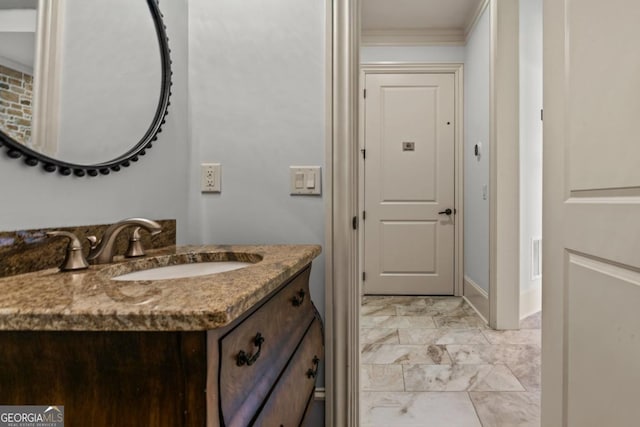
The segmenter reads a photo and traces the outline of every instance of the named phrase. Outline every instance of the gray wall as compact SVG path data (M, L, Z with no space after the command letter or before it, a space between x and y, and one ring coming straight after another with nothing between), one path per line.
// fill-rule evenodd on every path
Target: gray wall
M5 0L0 5L0 64L21 72L31 75L33 74L35 51L36 11L36 7L30 7L26 4L15 4L16 8L10 8L11 4Z
M520 188L521 196L520 205L521 237L520 248L520 282L522 303L521 318L541 309L541 279L531 280L531 262L532 258L531 242L532 238L540 238L542 234L542 122L539 117L542 103L542 0L520 0L520 159Z
M373 62L440 62L463 63L465 59L465 46L363 46L360 50L360 60L362 63Z
M473 281L488 293L489 289L489 193L486 200L483 199L482 185L489 185L489 149L490 101L489 97L490 77L490 5L483 13L469 38L466 48L464 78L465 96L464 115L464 219L464 268L465 276ZM479 159L474 156L474 144L482 142L482 151Z
M267 2L260 0L190 0L189 5L189 98L191 139L193 146L191 161L189 241L209 244L218 243L310 243L324 245L324 197L289 196L289 165L324 165L325 135L325 38L324 3L316 0L280 0ZM218 162L222 164L222 194L200 194L199 165L203 162ZM324 255L314 261L311 279L311 294L320 312L324 314Z
M129 168L105 177L87 178L74 178L45 173L39 168L28 168L20 161L0 159L0 229L7 231L27 228L50 227L113 222L129 216L144 216L154 218L176 218L178 222L178 239L185 235L187 200L185 190L188 184L184 171L188 168L187 117L187 0L173 0L162 3L172 48L174 80L172 103L167 121L159 138L147 155ZM126 46L126 40L112 40L108 42L120 46ZM146 112L141 112L141 117L147 117ZM0 155L5 158L5 149ZM94 46L99 50L102 46Z
M188 240L195 243L311 243L324 245L324 197L289 196L289 165L319 165L324 167L325 133L325 45L324 2L312 0L281 0L265 2L260 0L190 0L189 6L189 110L192 147L189 192L189 221ZM222 164L222 194L200 194L199 163L218 162ZM313 262L310 293L320 312L324 315L324 254ZM313 418L315 425L323 425L322 405L317 405ZM321 373L318 386L324 386L324 378Z
M64 14L62 35L59 122L57 157L73 163L98 163L108 161L124 153L131 147L130 142L133 136L139 140L145 133L154 116L158 102L161 83L161 59L154 27L146 2L126 0L66 0L64 4ZM162 7L170 7L168 2Z

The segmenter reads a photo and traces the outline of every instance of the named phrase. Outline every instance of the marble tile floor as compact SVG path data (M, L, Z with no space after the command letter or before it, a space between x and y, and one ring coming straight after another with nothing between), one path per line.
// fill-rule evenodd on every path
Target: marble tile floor
M541 314L537 313L523 320L519 331L495 331L488 328L484 322L461 297L447 297L365 296L362 302L360 324L361 356L361 427L401 427L405 426L438 427L540 427L540 392Z

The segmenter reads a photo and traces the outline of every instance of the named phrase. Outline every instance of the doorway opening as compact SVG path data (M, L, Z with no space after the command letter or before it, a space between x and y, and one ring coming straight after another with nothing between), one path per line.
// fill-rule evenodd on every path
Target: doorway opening
M345 417L352 426L362 413L341 402L351 401L356 409L363 375L355 366L360 367L360 323L366 323L358 313L361 308L361 275L363 271L359 240L363 234L361 228L351 226L361 218L364 192L358 185L358 175L361 169L361 147L354 143L365 129L357 129L362 94L357 77L361 64L373 62L387 66L409 61L405 56L414 55L412 62L435 62L428 55L441 54L441 63L460 63L454 56L462 52L464 58L465 31L404 31L385 43L382 39L390 34L370 33L368 39L380 46L366 46L368 36L360 33L360 9L357 1L348 5L337 2L333 3L333 123L332 142L328 154L332 161L333 193L330 206L331 252L330 281L327 298L332 301L337 330L334 363L343 362L331 375L335 385L345 386L339 390L350 394L328 410L328 416L339 419L338 411L348 406ZM513 142L519 140L518 76L518 2L503 3L492 0L473 2L480 9L472 12L487 13L490 27L488 60L490 65L488 81L484 86L490 100L489 105L475 110L489 113L489 135L486 142L481 137L468 148L465 131L464 160L482 157L490 164L487 181L475 180L481 191L465 189L465 194L482 200L485 192L490 216L487 221L481 220L491 238L486 249L474 252L487 255L488 284L484 298L489 306L488 322L495 329L518 329L521 291L519 286L520 252L519 144ZM394 307L399 318L398 310L418 312L428 306L453 304L435 299L404 308ZM393 21L395 10L403 6L393 3L382 20ZM461 214L477 215L478 210L470 209L465 197ZM431 7L431 13L446 2L427 2ZM368 5L379 3L373 0L363 1L363 18ZM468 271L465 251L461 280ZM465 62L464 69L465 78L473 74ZM391 315L388 307L378 312L379 316ZM457 307L470 318L476 311L466 312L466 307ZM468 249L465 215L465 249ZM465 96L469 95L468 86L465 81ZM388 329L379 326L368 329ZM361 37L365 46L358 44ZM489 340L481 329L480 334ZM460 294L466 294L463 286ZM358 349L350 352L349 347Z

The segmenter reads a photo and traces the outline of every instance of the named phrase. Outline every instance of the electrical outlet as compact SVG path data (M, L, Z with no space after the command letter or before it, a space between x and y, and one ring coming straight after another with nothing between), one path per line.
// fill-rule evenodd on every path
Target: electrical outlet
M202 163L201 166L201 193L221 193L221 165L216 163Z

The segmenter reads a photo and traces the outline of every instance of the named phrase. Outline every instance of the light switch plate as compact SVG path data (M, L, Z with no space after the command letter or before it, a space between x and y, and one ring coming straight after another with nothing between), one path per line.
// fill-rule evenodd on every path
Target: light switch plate
M290 166L290 195L321 195L321 166Z

